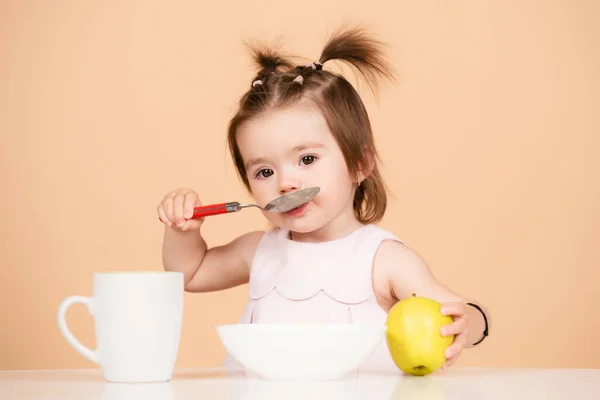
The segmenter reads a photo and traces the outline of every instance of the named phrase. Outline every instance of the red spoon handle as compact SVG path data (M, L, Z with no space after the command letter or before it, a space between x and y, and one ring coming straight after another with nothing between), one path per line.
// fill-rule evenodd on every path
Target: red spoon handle
M234 202L231 203L223 203L204 206L196 207L194 209L194 213L191 219L195 219L202 218L208 216L228 213L233 212L239 210L235 207L240 203Z

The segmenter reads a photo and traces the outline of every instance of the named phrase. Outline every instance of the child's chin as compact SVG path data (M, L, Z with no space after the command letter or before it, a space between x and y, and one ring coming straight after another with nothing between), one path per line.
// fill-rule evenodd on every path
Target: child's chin
M283 228L294 232L301 233L310 233L316 231L322 227L322 224L318 224L315 220L311 221L310 218L301 218L299 219L295 219L287 221L282 221Z

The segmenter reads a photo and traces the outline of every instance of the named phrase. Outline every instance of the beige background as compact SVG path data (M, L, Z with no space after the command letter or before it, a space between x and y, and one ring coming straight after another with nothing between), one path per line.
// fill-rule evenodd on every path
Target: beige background
M11 1L0 4L0 180L2 187L0 234L0 369L94 367L67 344L56 326L56 311L61 299L73 294L90 295L92 276L95 271L134 269L160 270L162 228L155 215L156 204L167 191L186 185L199 190L204 203L249 199L236 177L225 146L226 123L253 74L242 40L282 37L288 51L316 59L326 36L342 23L365 23L392 46L390 56L401 77L397 85L386 85L377 103L362 86L383 158L386 177L395 197L381 226L395 232L426 258L438 277L449 286L488 305L496 322L490 338L481 348L465 352L458 365L574 367L600 367L599 253L600 229L600 27L600 3L595 1L329 1L307 0L297 3L266 1L214 2L178 1ZM184 323L178 366L217 366L225 354L213 326L237 321L245 301L246 286L222 293L186 295ZM250 229L266 226L258 212L249 211L207 220L205 231L210 244L220 244ZM83 307L72 308L67 318L73 331L86 345L94 346L92 319Z

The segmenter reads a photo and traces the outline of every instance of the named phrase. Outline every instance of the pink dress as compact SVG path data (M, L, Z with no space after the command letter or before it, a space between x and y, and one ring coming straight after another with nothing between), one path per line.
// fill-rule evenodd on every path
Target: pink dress
M347 236L336 240L319 243L297 242L289 239L289 231L277 228L266 232L259 243L251 268L249 284L249 300L238 323L279 323L368 324L385 325L387 314L377 303L372 281L372 267L375 254L383 240L401 241L389 232L371 224L362 226ZM384 340L374 354L361 367L381 369L397 369L393 363ZM224 366L240 368L239 364L228 354Z

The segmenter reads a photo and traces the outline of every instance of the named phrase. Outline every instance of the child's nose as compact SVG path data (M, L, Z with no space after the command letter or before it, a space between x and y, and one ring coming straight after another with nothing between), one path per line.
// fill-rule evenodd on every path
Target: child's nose
M298 190L301 188L301 184L297 180L290 177L291 178L284 178L280 180L279 185L279 191L281 195Z
M281 186L279 191L281 195L282 195L295 191L299 189L299 186L297 185L287 185L285 186Z

